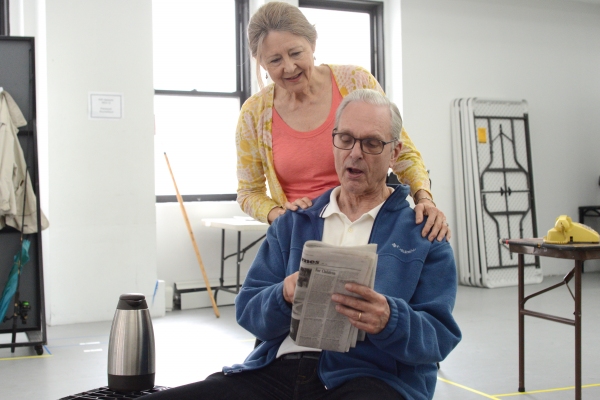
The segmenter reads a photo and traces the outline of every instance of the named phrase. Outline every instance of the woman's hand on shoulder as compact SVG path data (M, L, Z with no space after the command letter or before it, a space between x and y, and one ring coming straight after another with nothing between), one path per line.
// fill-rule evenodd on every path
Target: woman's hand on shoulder
M414 209L416 216L415 223L420 224L423 220L425 215L429 217L422 231L422 236L427 237L430 242L437 238L440 242L445 236L448 241L451 239L451 229L446 221L446 217L442 211L438 209L432 201L427 199L420 199Z
M302 198L298 199L293 202L285 202L285 208L281 207L276 207L272 209L269 213L267 217L269 224L272 224L273 221L281 215L283 215L287 209L295 211L299 208L306 209L312 205L312 201L307 197Z
M312 206L312 200L307 197L302 197L304 198L297 199L293 202L286 202L285 204L285 208L290 210L295 211L299 208L306 209Z

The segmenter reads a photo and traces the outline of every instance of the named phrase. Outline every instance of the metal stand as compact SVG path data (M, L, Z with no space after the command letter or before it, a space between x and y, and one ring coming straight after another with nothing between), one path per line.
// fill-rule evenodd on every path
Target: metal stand
M18 288L8 310L14 310L8 320L4 321L4 315L0 316L0 334L11 334L11 343L0 343L0 348L10 348L13 353L17 347L33 346L38 355L43 354L43 345L47 344L45 314L43 268L40 199L37 148L35 80L35 52L34 37L22 37L0 36L0 84L13 97L28 124L20 128L17 137L23 151L32 187L37 199L37 232L25 235L31 243L29 250L30 260L20 273ZM0 293L4 287L7 268L13 265L13 256L19 252L23 238L22 232L7 226L0 230ZM28 341L18 342L16 335L22 331L27 335Z

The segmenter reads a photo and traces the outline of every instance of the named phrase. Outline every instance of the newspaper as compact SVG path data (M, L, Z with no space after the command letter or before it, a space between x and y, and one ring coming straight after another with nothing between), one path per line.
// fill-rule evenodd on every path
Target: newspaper
M335 308L335 304L331 299L332 293L338 293L358 297L345 289L345 284L349 282L361 284L373 288L377 261L377 244L370 244L362 246L336 246L317 241L307 241L304 246L292 308L290 336L297 345L334 351L345 352L356 346L357 341L364 340L365 332L359 330L351 324L347 317L337 312Z

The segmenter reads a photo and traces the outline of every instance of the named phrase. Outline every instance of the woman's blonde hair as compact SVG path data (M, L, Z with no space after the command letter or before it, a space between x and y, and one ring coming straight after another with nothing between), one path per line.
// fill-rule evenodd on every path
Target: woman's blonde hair
M265 37L272 31L285 31L304 38L314 47L317 39L317 33L315 27L310 24L299 8L284 2L269 2L260 7L257 11L251 18L248 25L248 43L251 54L256 60L256 73L260 88L264 87L260 71L260 61L262 45Z

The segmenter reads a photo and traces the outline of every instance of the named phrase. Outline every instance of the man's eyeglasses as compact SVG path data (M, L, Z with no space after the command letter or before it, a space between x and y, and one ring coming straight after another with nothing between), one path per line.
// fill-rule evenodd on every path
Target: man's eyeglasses
M347 133L338 132L334 129L332 134L333 138L333 145L337 148L344 150L352 150L356 142L359 141L362 152L369 154L377 155L382 153L386 144L397 142L397 139L387 142L374 138L358 139Z

